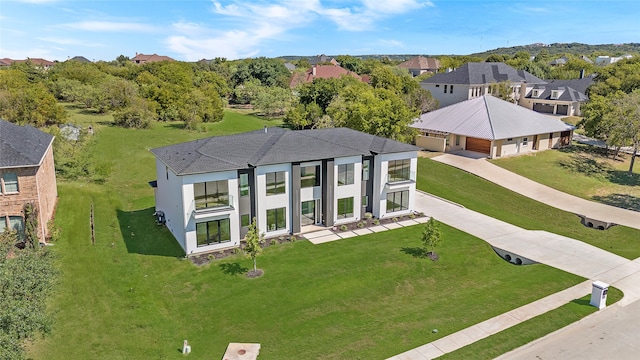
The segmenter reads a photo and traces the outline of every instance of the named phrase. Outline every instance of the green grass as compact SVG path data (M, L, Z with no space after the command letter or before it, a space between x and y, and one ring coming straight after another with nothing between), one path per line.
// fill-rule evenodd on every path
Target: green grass
M458 170L453 167L421 157L418 161L418 172L417 187L422 190L458 203L470 209L518 226L532 230L543 230L580 240L629 259L634 259L640 257L640 230L630 228L622 226L615 226L604 232L583 226L576 215L554 208L521 195L471 174Z
M492 359L500 355L517 348L578 320L597 311L595 307L589 305L590 299L590 295L573 301L558 308L521 323L491 336L447 354L438 358L443 360L462 359ZM619 289L610 286L607 300L607 304L610 305L621 299L623 295Z
M628 174L630 156L626 156L624 161L615 161L603 155L601 151L588 146L576 144L570 148L554 151L546 151L538 153L533 156L522 156L506 158L492 161L494 164L538 182L567 193L589 200L601 202L606 204L640 211L640 165L634 167L633 175Z

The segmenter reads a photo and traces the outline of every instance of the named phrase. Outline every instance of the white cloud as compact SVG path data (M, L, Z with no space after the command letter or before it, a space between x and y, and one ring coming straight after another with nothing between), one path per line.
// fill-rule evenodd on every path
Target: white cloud
M363 31L375 29L375 22L384 18L416 10L420 8L433 5L430 1L412 0L361 0L350 6L326 6L319 0L275 0L269 3L245 0L232 0L224 4L217 0L212 0L211 12L216 16L217 27L222 23L231 30L223 32L217 31L203 24L180 22L172 25L176 34L167 38L169 48L190 60L195 60L220 56L232 59L256 55L265 42L276 39L280 40L289 36L296 38L295 29L308 26L318 19L328 20L336 24L340 30L351 31ZM393 46L402 46L402 43L389 43Z
M79 30L99 32L133 32L148 33L158 31L156 27L142 23L124 22L98 21L85 21L81 22L62 24L60 27Z
M55 44L66 45L78 45L88 47L100 47L104 46L103 44L99 44L94 42L84 42L77 39L69 38L44 37L37 38L37 39Z

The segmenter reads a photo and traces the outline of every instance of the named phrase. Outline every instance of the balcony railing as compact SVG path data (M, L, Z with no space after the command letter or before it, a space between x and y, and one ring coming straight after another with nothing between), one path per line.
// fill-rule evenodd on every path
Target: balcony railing
M219 211L225 210L233 208L233 195L224 195L212 196L208 196L192 200L190 208L194 214L203 213Z
M411 172L406 172L391 174L387 174L386 179L386 183L388 184L406 182L415 182L416 180L416 172L414 171L409 171Z

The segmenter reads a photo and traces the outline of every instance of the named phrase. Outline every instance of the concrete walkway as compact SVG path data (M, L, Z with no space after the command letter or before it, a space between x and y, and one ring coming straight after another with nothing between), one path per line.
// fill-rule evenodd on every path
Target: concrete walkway
M574 299L591 293L591 281L600 280L620 288L626 296L612 307L622 307L640 299L640 261L631 261L580 241L547 232L526 230L465 208L461 206L427 194L417 192L415 208L444 223L476 236L499 248L560 269L585 277L589 280L571 288L511 311L435 341L390 358L396 360L423 360L437 357L508 328L518 323L563 305ZM599 311L591 317L602 317ZM640 331L640 322L636 326Z
M633 211L594 202L573 196L538 183L504 169L489 162L484 158L474 158L453 154L445 154L432 158L432 160L447 164L458 168L486 179L499 185L533 199L563 210L602 221L614 223L634 228L640 229L640 212Z

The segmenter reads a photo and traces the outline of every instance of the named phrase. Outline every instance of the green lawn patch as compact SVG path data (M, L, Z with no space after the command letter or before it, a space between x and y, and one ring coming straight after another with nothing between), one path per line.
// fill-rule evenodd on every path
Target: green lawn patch
M640 211L640 166L636 166L632 175L628 174L630 155L624 155L624 161L608 158L601 149L585 145L577 144L569 148L559 150L539 152L534 155L505 158L491 161L495 164L532 180L562 191L585 199L604 203L610 205Z
M509 351L513 350L530 342L568 325L578 320L597 311L595 307L589 305L590 299L590 295L573 301L549 312L545 313L474 343L438 358L441 359L449 360L456 359L492 359ZM623 295L619 289L610 286L607 300L608 306L621 299Z
M476 176L459 170L453 167L421 157L418 161L418 174L417 185L419 189L458 203L470 209L526 229L535 230L543 230L580 240L629 259L640 257L640 230L630 228L622 226L615 226L603 232L581 225L579 219L576 215L554 208L521 195ZM551 153L556 151L547 151L543 153Z

